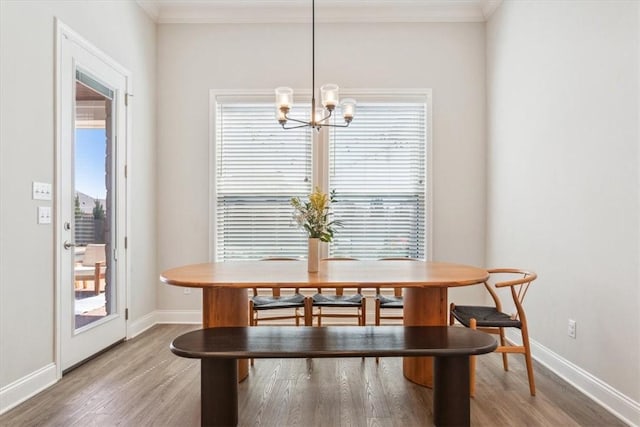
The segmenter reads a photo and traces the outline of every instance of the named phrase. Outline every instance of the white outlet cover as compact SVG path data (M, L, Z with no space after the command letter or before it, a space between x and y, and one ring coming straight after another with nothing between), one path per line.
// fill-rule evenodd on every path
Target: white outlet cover
M38 224L51 224L52 219L51 216L52 215L52 211L51 207L45 206L39 206L38 209Z

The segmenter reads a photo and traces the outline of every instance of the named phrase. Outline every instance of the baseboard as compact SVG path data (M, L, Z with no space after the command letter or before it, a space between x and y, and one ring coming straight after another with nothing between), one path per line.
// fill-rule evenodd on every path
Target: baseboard
M0 389L0 414L4 413L52 385L58 381L57 374L56 365L52 363L24 377L17 380L12 383L5 386Z
M132 322L128 329L127 339L131 339L147 330L157 324L201 324L202 320L202 314L201 310L185 310L181 311L175 310L156 310Z
M530 340L533 358L603 407L624 422L631 426L640 427L640 403L635 401L571 362L534 340ZM509 341L516 343L522 343L519 333L508 330L506 336Z
M155 322L159 324L167 324L171 323L176 324L202 324L202 310L185 310L181 311L175 310L156 310L154 313L156 317Z
M135 337L152 327L156 324L156 318L155 311L153 311L140 318L133 321L128 325L127 330L127 340Z

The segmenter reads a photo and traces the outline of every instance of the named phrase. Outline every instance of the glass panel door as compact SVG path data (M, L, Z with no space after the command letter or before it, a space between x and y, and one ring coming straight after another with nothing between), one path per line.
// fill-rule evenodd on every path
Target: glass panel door
M59 134L57 143L56 182L56 197L57 287L59 294L59 358L61 373L66 372L102 350L126 338L126 178L125 174L128 119L126 97L129 73L111 59L73 32L58 23L59 51L59 73L57 73Z

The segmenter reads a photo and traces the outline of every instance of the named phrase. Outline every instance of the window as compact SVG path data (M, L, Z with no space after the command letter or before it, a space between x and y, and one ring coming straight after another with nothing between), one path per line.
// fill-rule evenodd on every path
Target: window
M276 122L272 97L212 96L215 107L214 189L213 194L214 220L213 235L215 260L257 259L270 256L306 257L306 234L295 226L289 201L292 196L305 197L316 184L327 192L335 188L338 202L333 205L334 218L341 221L334 240L325 255L374 259L384 257L428 258L429 221L428 164L428 109L427 95L387 95L377 99L354 93L359 101L356 117L349 128L324 128L320 133L307 128L284 131ZM305 115L303 103L293 107L299 113Z
M333 129L329 133L329 189L335 189L338 202L333 205L334 218L342 223L330 248L330 256L348 256L362 259L388 257L425 258L426 178L426 144L425 103L386 103L364 103L358 106L357 118L350 127Z
M215 163L215 260L256 259L271 256L301 256L307 252L306 236L297 229L292 221L292 211L289 201L292 196L303 197L312 190L311 133L310 129L298 129L284 132L275 120L273 104L265 103L229 103L217 104Z

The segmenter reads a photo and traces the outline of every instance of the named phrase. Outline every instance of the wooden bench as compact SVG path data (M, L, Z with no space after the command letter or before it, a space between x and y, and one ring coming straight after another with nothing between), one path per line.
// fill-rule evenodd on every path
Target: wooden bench
M470 425L469 380L469 356L492 352L498 344L490 335L466 328L441 326L355 326L311 327L260 326L256 327L221 327L197 330L177 337L170 345L171 351L181 357L201 359L201 426L236 426L238 420L237 359L254 358L318 358L428 356L434 356L434 383L433 404L434 422L436 426Z

